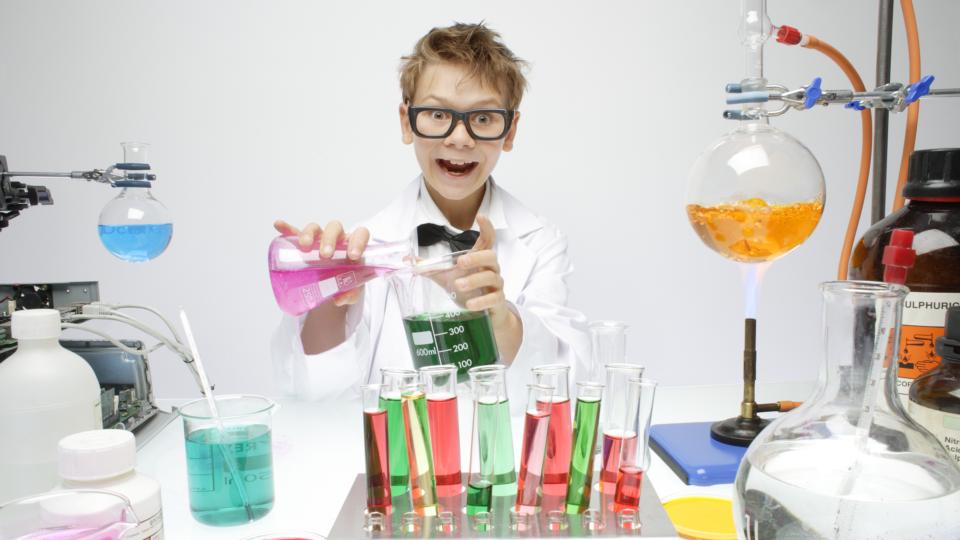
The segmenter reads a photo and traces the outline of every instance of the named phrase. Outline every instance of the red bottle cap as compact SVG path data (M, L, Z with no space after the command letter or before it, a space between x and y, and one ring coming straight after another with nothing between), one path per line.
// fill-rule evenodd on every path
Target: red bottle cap
M891 234L890 240L883 252L882 263L884 267L884 281L890 283L905 284L907 273L914 264L916 259L916 253L912 246L914 235L913 231L906 229L894 229Z

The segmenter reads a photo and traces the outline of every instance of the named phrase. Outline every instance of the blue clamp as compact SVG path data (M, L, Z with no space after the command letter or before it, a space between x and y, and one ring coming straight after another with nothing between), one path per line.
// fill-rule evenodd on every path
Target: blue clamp
M752 91L750 92L745 92L732 95L726 98L726 104L732 104L757 103L763 103L769 101L770 93L766 91Z
M128 188L151 188L152 186L151 182L144 180L118 180L113 183L113 187Z
M742 85L738 83L728 83L725 88L726 93L742 93Z
M822 95L821 85L822 79L817 77L805 88L804 107L806 109L811 109L817 102Z
M929 94L931 85L935 78L933 75L928 75L923 77L917 82L912 84L907 87L904 102L909 105L918 100L923 96Z
M851 109L859 111L863 111L866 107L865 108L860 100L856 100L848 103L844 105L844 108Z
M150 165L143 163L118 163L113 166L117 169L122 170L139 171L146 170L150 170Z

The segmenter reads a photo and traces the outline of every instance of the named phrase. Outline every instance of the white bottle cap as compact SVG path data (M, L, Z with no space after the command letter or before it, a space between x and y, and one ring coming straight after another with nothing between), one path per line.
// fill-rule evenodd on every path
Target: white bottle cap
M136 464L136 451L134 435L128 431L116 429L104 429L76 433L60 439L58 446L58 460L60 477L66 480L77 481L95 481L115 477L133 470Z
M51 309L31 309L14 311L12 315L11 326L11 336L15 339L40 339L59 338L61 331L60 311Z

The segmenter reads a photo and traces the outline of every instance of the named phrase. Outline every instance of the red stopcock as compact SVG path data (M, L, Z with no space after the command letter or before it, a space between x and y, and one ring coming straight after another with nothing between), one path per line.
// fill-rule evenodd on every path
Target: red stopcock
M891 234L890 240L883 252L882 263L884 267L883 280L888 283L905 284L907 273L914 264L916 259L916 252L912 247L914 232L907 229L894 229Z

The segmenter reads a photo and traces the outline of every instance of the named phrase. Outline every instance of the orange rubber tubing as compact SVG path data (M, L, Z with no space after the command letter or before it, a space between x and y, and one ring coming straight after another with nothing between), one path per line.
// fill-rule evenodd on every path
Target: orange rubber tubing
M849 261L864 204L870 169L872 148L872 116L868 110L862 110L861 115L862 137L861 149L860 170L855 196L844 239L839 262L837 275L839 280L847 280ZM846 57L831 45L811 35L806 34L807 42L804 47L819 51L835 62L845 74L856 91L861 92L865 91L864 83L856 70Z
M899 173L892 211L899 210L904 204L904 198L902 193L907 177L909 159L915 147L917 128L919 116L919 99L909 106L907 110L907 120ZM912 0L901 0L901 4L906 32L909 58L909 82L915 82L920 79L921 64L919 40L916 17Z

